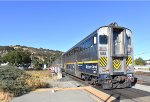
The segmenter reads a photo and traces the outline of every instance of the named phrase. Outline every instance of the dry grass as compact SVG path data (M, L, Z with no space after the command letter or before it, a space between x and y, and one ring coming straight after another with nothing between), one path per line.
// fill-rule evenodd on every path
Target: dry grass
M44 71L26 71L26 73L27 73L32 77L28 77L26 80L26 82L29 86L30 90L33 90L39 88L47 88L51 85L47 82L51 79L51 75L50 71L46 70ZM10 102L13 97L13 94L8 93L10 92L5 92L2 90L0 90L0 102Z
M6 92L4 92L0 91L0 102L10 102L13 97L13 95Z
M51 78L51 73L47 70L43 71L27 71L27 73L31 75L31 78L27 79L27 82L29 86L33 88L33 90L39 88L48 88L49 86L48 80L52 79Z

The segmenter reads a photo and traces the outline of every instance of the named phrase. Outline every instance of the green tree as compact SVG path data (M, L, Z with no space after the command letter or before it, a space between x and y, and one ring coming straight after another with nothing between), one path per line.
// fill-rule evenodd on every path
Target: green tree
M43 61L38 58L34 58L33 65L36 70L41 70L42 69Z
M138 65L145 65L146 64L144 60L140 57L136 59L135 60L135 64Z
M2 62L8 62L13 65L18 66L31 63L31 60L30 55L32 54L28 53L30 52L24 51L22 49L19 49L12 51L6 54L2 57Z
M0 58L0 65L2 61L1 55Z

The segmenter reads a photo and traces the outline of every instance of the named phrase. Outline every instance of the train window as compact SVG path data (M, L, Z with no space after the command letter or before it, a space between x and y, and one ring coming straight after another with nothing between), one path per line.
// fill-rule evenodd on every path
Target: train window
M84 49L83 47L84 51L87 47L87 42L88 41L84 42Z
M85 49L89 48L90 44L90 39L88 39L85 43Z
M91 47L93 45L92 40L91 38L89 41L89 47Z
M96 44L97 40L95 36L93 39L93 44Z
M81 51L80 50L79 46L78 48L77 46L77 52Z
M99 43L102 44L107 44L107 38L108 40L107 35L100 35L99 38Z
M83 51L83 44L81 44L80 47L80 51Z
M126 35L127 41L127 45L131 45L131 37L127 36Z

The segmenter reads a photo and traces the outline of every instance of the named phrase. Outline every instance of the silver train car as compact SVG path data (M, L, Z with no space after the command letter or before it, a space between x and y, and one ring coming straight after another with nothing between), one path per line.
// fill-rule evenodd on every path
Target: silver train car
M133 46L133 35L131 30L127 28L119 26L118 25L117 23L111 23L111 24L107 26L103 26L99 28L89 35L66 52L61 56L62 67L64 68L65 72L85 80L89 81L89 83L94 84L100 84L103 89L120 88L132 87L136 82L134 76L134 65L133 67L134 62L134 58L133 53L134 53Z

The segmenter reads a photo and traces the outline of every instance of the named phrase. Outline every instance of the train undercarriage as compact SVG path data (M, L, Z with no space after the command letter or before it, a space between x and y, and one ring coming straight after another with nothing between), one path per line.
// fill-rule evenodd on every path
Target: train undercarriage
M137 80L137 79L131 76L123 75L125 76L116 76L118 75L113 76L105 77L106 78L102 77L101 78L96 76L86 74L82 74L81 76L81 80L82 78L83 80L88 81L89 84L101 86L103 89L109 89L124 88L130 88L135 85L135 84ZM102 75L100 76L104 76L106 75Z

